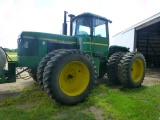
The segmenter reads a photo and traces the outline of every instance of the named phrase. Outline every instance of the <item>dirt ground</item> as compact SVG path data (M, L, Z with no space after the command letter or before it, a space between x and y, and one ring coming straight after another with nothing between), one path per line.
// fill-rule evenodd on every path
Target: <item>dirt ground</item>
M33 79L30 77L29 76L27 72L25 72L19 77L18 77L15 83L10 83L0 84L0 101L4 99L5 98L20 95L18 94L22 93L23 88L24 88L34 83Z
M16 96L22 93L23 88L32 84L35 83L32 78L28 78L28 79L25 78L27 78L28 74L29 73L25 72L24 73L20 75L22 76L17 78L17 82L16 83L12 83L0 84L0 101L8 97ZM160 84L160 69L147 69L146 75L143 83L144 86L152 86L158 84ZM109 79L106 77L102 79L102 82L100 79L101 83L107 84L106 83L108 82L105 82ZM27 79L25 81L21 78ZM98 79L97 81L99 81Z
M145 86L152 86L158 84L160 84L160 69L147 69L145 78L143 84Z

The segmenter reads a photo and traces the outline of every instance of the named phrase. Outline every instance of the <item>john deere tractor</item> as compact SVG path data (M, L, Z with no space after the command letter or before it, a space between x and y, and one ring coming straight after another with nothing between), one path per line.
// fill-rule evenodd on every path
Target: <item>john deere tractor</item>
M0 67L0 83L16 82L16 67L25 67L29 72L35 81L37 81L51 98L60 103L70 105L76 104L84 100L88 95L91 91L94 85L94 79L103 77L107 73L108 78L115 84L121 84L126 87L140 87L144 79L145 74L146 66L145 60L142 54L138 52L129 52L128 48L121 46L109 46L109 34L108 25L111 21L101 16L90 13L85 13L75 16L71 14L69 15L70 19L70 36L67 36L67 13L65 10L64 14L63 35L46 33L34 32L25 31L21 33L17 41L18 43L18 60L8 62L8 71L4 70L4 67L6 56L2 49L0 49L0 61L2 65Z

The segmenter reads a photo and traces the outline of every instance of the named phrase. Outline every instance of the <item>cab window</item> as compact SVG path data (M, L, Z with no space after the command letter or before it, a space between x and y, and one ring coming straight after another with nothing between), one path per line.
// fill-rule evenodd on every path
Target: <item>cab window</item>
M93 24L94 27L93 32L93 36L103 37L107 37L106 25L106 21L101 20L97 19L94 19L94 26Z
M74 21L72 27L73 25L73 29L72 36L77 35L91 35L91 29L92 23L92 19L88 17L83 17L81 18L80 18Z

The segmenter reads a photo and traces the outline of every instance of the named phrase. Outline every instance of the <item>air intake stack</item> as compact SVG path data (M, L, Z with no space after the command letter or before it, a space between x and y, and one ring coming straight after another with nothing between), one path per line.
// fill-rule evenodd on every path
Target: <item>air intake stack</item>
M67 35L67 19L66 21L67 17L67 11L64 11L64 19L63 26L62 31L63 29L62 33L63 35Z

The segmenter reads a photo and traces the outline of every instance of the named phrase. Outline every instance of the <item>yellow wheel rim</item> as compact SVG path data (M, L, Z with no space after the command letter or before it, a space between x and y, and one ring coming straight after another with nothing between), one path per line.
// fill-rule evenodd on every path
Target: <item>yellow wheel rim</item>
M134 82L139 82L141 79L143 75L144 71L144 66L142 60L138 59L134 61L132 65L131 73L132 79Z
M63 92L64 93L69 96L76 96L82 93L83 93L83 92L87 87L90 79L90 75L89 71L87 67L84 63L78 61L74 61L72 62L71 62L64 66L64 67L60 73L59 82L60 87Z

